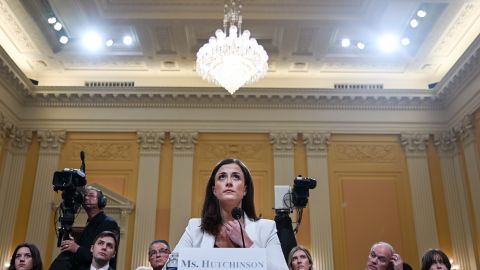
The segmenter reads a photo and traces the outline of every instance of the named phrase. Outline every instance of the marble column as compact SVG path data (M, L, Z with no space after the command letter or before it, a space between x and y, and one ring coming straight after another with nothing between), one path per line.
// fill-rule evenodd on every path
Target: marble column
M161 145L163 144L165 135L164 132L140 131L137 133L140 150L138 179L135 214L134 234L132 255L132 264L131 269L144 265L148 265L148 247L155 237L156 215L152 208L157 205L158 194L159 169L160 163Z
M292 185L293 178L295 177L294 168L294 146L296 143L297 133L282 132L278 133L270 133L270 140L273 146L274 166L274 173L275 185Z
M416 235L417 251L420 259L426 250L432 248L439 246L433 199L431 187L430 176L426 149L429 138L429 134L401 134L401 144L404 148L406 156L409 178L410 189L412 197L412 202Z
M480 237L480 227L480 161L474 127L473 116L468 114L462 121L458 128L457 127L458 134L462 143L467 174L470 196L472 200L473 213L475 221L475 227L478 237ZM480 238L477 238L477 241L480 240Z
M461 270L472 270L476 269L474 249L474 245L472 237L472 229L470 225L467 203L465 196L466 192L465 183L460 153L457 144L455 134L451 131L440 134L436 134L434 140L436 146L439 154L442 177L443 184L445 192L445 198L453 250L453 259L455 264L459 264Z
M177 243L183 233L188 221L191 216L192 192L193 168L194 150L198 134L195 132L171 132L171 140L173 144L173 165L172 180L171 203L170 232L169 230L169 242L173 243Z
M40 144L40 148L33 192L27 231L26 241L35 244L41 250L47 250L48 238L50 228L53 224L51 215L52 203L54 196L54 192L52 189L52 179L54 172L58 170L60 150L65 140L66 132L64 131L41 130L37 133Z
M10 254L8 254L15 228L16 214L17 214L23 180L23 176L25 169L26 155L30 144L32 140L32 131L22 130L13 130L9 135L10 139L7 144L5 150L5 160L0 176L0 216L4 222L0 227L0 265L4 265L8 261Z
M328 161L327 156L330 133L321 133L315 132L313 133L304 133L303 135L307 158L308 176L317 180L317 184L316 188L310 191L309 208L310 206L311 249L313 260L316 265L316 269L334 269L333 250L330 207L328 172Z

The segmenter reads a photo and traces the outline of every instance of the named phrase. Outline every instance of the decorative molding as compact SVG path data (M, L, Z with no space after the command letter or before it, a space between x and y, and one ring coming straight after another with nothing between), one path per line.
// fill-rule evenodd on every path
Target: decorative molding
M160 87L141 87L113 89L109 88L77 87L51 87L41 86L35 88L34 94L27 98L26 102L29 106L52 107L101 107L156 108L272 108L295 109L333 109L396 110L443 110L443 104L437 98L432 91L424 90L396 90L392 89L384 90L380 89L357 91L350 89L277 89L253 88L238 92L232 96L218 88Z
M258 161L262 160L264 156L263 154L265 150L265 144L259 143L245 143L241 144L235 143L220 143L217 142L213 143L206 143L202 144L203 150L205 154L205 158L216 162L227 157L231 157L239 159L245 161Z
M428 141L429 139L429 134L416 133L412 134L406 134L402 133L400 137L400 141L402 146L404 146L405 150L406 150L407 154L416 154L414 153L421 154L426 154L425 149L426 151Z
M21 150L25 150L29 146L32 141L32 137L33 133L32 130L26 130L15 128L13 128L9 134L10 140L10 144L13 149Z
M453 129L455 133L460 139L462 141L465 143L469 143L475 140L474 119L473 115L469 114L465 116L464 117Z
M344 161L351 161L374 162L383 163L396 161L394 150L394 146L389 144L352 144L344 143L337 146L335 155L336 159L341 162Z
M10 133L14 129L14 125L0 112L0 148L4 141L4 140L8 138Z
M7 86L6 88L9 93L13 96L21 103L26 102L25 97L31 94L33 90L33 85L31 82L10 57L4 49L0 45L0 84L3 84Z
M53 131L55 130L41 130L37 132L38 136L38 140L40 143L40 149L43 150L59 151L61 146L62 146L65 141L66 135L66 131L59 130Z
M137 134L139 144L141 152L142 151L153 152L157 152L159 153L161 146L164 142L165 136L165 132L145 131L138 131Z
M434 134L434 144L441 153L446 154L452 153L456 148L456 145L457 139L453 130L449 130L441 133L438 133Z
M305 132L304 134L303 132L304 143L308 152L315 152L326 153L328 148L330 138L331 134L327 132L328 133L309 132Z
M179 132L172 132L170 133L171 137L171 141L173 145L175 151L186 152L193 152L194 148L194 146L197 142L198 133L196 132L191 132L181 131Z
M297 133L289 132L287 132L283 131L285 132L271 133L269 134L270 138L270 142L273 146L274 147L274 151L285 152L290 152L293 154L294 145L296 144L297 140Z
M128 161L132 159L132 148L131 144L127 143L120 143L104 142L99 143L74 143L71 150L67 156L68 159L73 160L78 160L78 155L82 150L88 154L89 158L96 160L107 161Z

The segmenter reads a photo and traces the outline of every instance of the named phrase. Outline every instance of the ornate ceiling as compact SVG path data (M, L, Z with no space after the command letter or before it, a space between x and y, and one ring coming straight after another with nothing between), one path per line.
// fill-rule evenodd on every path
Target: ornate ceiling
M428 89L428 85L441 81L480 34L480 2L476 0L432 0L428 1L406 0L243 0L244 27L267 49L269 57L269 71L265 78L251 86L257 88L286 88L333 89L335 85L356 84L363 88L376 87L387 89ZM200 79L195 70L195 53L222 24L224 0L0 0L0 44L9 56L27 77L36 81L41 86L83 86L88 82L122 82L139 87L213 87ZM125 34L130 34L134 40L132 47L117 43L113 46L93 53L86 50L81 46L81 36L88 29L97 29L117 41ZM376 46L377 39L384 33L394 33L411 38L411 44L389 54L379 51ZM64 25L71 41L66 45L59 44L56 32L45 21L53 12ZM340 41L344 37L349 37L353 42L362 41L367 46L363 51L356 48L341 48ZM420 25L415 29L409 28L409 22L420 8L425 9L428 15L420 20Z

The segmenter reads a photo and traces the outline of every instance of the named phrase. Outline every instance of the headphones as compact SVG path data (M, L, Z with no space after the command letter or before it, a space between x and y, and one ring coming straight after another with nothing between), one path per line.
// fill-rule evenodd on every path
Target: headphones
M85 189L95 190L97 193L97 205L99 209L102 209L106 207L107 203L107 198L100 189L96 188L92 186L89 186Z
M101 190L97 189L97 197L98 205L99 209L102 209L106 207L107 203L107 198L103 193Z

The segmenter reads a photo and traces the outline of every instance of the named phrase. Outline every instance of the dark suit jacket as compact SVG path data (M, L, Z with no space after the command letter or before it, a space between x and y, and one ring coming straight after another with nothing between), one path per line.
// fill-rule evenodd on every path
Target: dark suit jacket
M120 230L117 222L107 215L102 211L91 219L76 242L80 246L76 253L62 252L53 262L49 269L52 270L66 270L89 269L92 261L92 254L90 251L91 246L92 246L96 236L103 231L111 231L120 236ZM112 269L116 268L116 256L110 260L109 264Z

